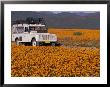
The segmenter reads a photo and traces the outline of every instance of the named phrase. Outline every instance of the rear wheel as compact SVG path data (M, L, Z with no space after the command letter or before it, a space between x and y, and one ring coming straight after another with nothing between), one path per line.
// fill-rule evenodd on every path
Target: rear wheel
M17 39L15 40L16 44L16 45L20 45L19 40Z

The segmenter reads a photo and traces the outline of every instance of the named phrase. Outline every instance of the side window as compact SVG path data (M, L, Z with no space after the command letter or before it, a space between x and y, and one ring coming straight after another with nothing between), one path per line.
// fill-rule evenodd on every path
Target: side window
M12 33L17 33L16 27L13 26L12 29Z
M30 25L29 30L31 31L35 31L35 27L31 27Z
M36 32L38 30L40 30L40 27L35 27Z
M25 27L25 32L29 32L28 29L28 27Z
M24 31L24 27L16 27L17 33L23 33Z

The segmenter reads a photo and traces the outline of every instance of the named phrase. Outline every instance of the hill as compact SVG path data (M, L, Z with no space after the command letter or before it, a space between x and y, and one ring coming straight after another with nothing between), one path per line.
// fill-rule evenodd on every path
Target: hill
M12 11L11 16L11 20L13 25L13 21L19 20L23 19L21 20L24 20L28 17L42 17L44 18L46 23L48 27L59 28L83 28L81 29L85 28L92 29L96 29L96 28L100 29L100 12L68 12L70 11L66 12L68 11L61 12L55 11L57 12L47 11L38 11L40 12L32 11Z

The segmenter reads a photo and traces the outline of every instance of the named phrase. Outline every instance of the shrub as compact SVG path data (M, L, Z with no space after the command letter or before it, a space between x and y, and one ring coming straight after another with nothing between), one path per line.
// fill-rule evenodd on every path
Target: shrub
M75 32L72 34L77 35L82 35L82 33L80 32Z

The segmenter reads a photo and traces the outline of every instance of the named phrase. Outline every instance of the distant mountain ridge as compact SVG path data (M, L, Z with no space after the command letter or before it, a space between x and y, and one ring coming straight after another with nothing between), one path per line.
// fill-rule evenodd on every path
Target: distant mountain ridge
M94 13L90 12L91 13L87 12L59 12L43 11L39 12L29 11L12 11L11 14L11 20L12 22L18 20L24 20L28 17L43 17L48 27L57 28L83 28L94 29L98 28L99 30L100 26L100 12L92 12Z

